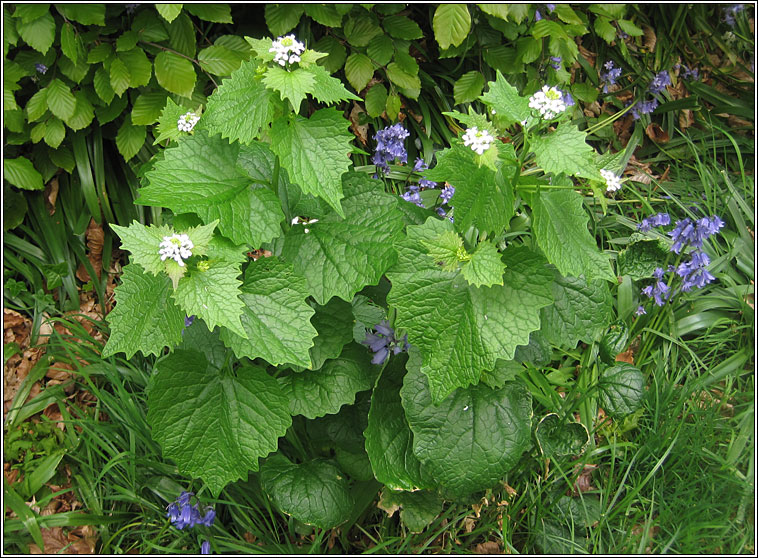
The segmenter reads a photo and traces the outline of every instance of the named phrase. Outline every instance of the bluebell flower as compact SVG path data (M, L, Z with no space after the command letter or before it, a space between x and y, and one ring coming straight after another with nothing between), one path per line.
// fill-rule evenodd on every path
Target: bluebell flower
M169 517L172 524L178 529L191 528L198 524L202 524L207 526L211 526L215 518L215 511L211 508L207 509L204 518L201 514L198 502L190 506L190 499L193 494L192 492L182 492L175 502L171 503L167 508L167 517Z
M629 36L627 33L620 29L617 32L617 36L622 40L624 40L628 38Z
M637 227L639 232L649 232L652 227L666 226L670 224L670 217L668 213L657 213L657 214L647 218L645 218L639 223Z
M715 234L724 226L724 222L717 215L710 218L707 217L699 219L695 222L688 218L676 222L675 228L668 233L672 238L674 242L669 250L678 254L688 245L698 248L702 247L703 241L709 237Z
M616 66L612 60L607 60L603 67L607 70L604 72L599 72L599 76L605 83L603 88L603 92L606 93L609 91L609 87L616 84L616 82L620 77L622 73L622 68Z
M668 71L664 70L655 75L655 76L648 87L648 89L651 93L656 94L663 92L666 88L666 86L671 85L671 80Z
M440 198L443 203L448 203L453 196L455 192L455 188L450 185L446 185L442 190L440 194Z
M398 160L402 163L407 163L407 152L404 145L404 140L411 134L399 123L393 125L378 131L374 138L377 142L376 151L371 161L384 173L390 173L388 162Z
M655 285L650 285L642 289L642 293L651 298L654 298L656 305L663 306L665 302L670 296L670 287L666 283L662 281L664 270L661 268L656 268L653 275L656 279Z
M423 170L427 170L429 168L427 164L425 162L423 158L417 157L414 163L413 172L418 172Z
M699 81L700 77L698 68L693 66L692 70L685 65L682 65L681 77L686 80Z
M45 64L41 63L36 63L35 66L36 71L44 75L47 72L48 68Z
M635 120L639 119L641 114L650 114L658 107L659 103L657 99L654 98L649 100L639 102L636 106L631 109L631 113Z
M646 313L646 311L643 306L640 305L635 311L634 313L636 316L645 315Z
M211 553L210 544L208 540L205 540L201 545L201 554L202 554L206 555Z
M554 56L550 58L551 62L551 66L557 71L561 69L562 65L562 57L558 56Z
M552 13L555 9L556 8L556 4L549 3L545 5L548 11L548 12Z
M389 356L390 350L396 355L403 351L407 351L410 346L407 341L407 334L401 339L396 339L394 330L389 325L388 320L384 320L372 328L378 333L367 333L366 338L362 343L368 346L375 353L372 359L372 364L381 364L385 362Z
M184 322L184 326L185 328L189 327L193 324L195 317L195 315L190 315L192 316L186 316Z
M722 8L723 19L728 25L733 27L737 23L735 18L738 13L742 12L744 8L744 4L734 4Z
M433 181L428 180L422 176L418 182L418 187L426 189L433 189L437 187L437 183ZM418 172L429 169L423 158L417 158L414 163L413 171Z
M419 191L418 186L411 186L408 191L401 196L404 200L414 204L422 208L425 207L421 199Z
M681 288L683 292L690 291L693 287L702 288L716 278L705 268L710 264L710 260L706 253L701 250L696 250L692 252L690 260L679 265L676 272L683 280Z
M535 21L539 21L543 19L542 18L541 14L539 10L536 10L535 13Z

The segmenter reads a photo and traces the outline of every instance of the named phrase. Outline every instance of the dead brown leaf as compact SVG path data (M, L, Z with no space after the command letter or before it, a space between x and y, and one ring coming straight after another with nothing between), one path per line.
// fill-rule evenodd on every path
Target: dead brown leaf
M572 496L576 496L580 493L596 490L591 484L592 480L591 476L593 471L599 467L595 464L584 464L582 471L577 478L574 484L572 492ZM575 473L577 472L577 468L575 468Z
M654 51L657 41L656 34L652 27L643 24L643 44L644 48L651 52Z
M30 544L30 550L31 554L57 554L62 552L66 554L93 554L95 550L96 533L92 526L87 525L78 527L67 534L59 527L41 529L44 546L44 552L35 544Z
M502 549L499 542L495 541L488 541L486 542L477 544L474 550L474 553L479 554L502 554Z
M631 136L632 131L633 119L631 115L627 114L627 115L613 122L613 126L614 132L619 139L622 146L626 146Z
M57 177L53 177L47 184L45 188L44 193L45 203L50 216L54 215L56 208L56 203L59 190L59 183Z
M646 128L646 135L652 140L657 143L667 143L670 138L668 133L664 130L656 123L650 123Z
M384 510L388 515L388 517L392 517L396 511L400 510L400 506L394 503L392 504L388 504L385 499L385 491L382 491L380 498L377 504L378 508Z
M86 230L86 235L87 257L91 264L99 280L103 267L102 262L102 258L104 239L104 232L101 225L97 224L92 218ZM89 274L83 264L80 264L76 273L76 277L83 282L87 282L91 280Z
M367 145L368 137L368 123L360 124L360 115L365 113L365 111L357 102L353 101L353 107L350 113L349 118L351 124L350 129L361 142L364 146Z
M634 364L634 354L631 346L628 350L617 355L616 354L615 361L618 362L624 362Z
M591 67L595 67L596 59L596 53L590 51L582 46L578 46L579 52L589 63Z
M463 523L464 531L467 533L471 533L473 530L476 524L476 518L472 516L468 516L464 518Z

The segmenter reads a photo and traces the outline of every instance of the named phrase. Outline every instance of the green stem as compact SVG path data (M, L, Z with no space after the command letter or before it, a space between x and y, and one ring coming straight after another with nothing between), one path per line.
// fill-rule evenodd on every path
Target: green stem
M280 167L280 160L277 154L275 155L274 166L272 174L271 183L273 191L278 194L285 217L285 221L282 225L283 231L286 233L291 226L292 217L290 212L288 194L285 183L279 181Z

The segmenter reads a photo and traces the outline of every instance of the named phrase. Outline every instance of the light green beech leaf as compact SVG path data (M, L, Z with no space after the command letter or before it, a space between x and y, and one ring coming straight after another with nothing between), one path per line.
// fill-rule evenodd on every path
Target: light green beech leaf
M166 51L161 51L155 58L154 62L155 72L155 76L159 84L168 91L184 97L191 97L195 87L196 75L193 64L188 60L174 53Z
M245 304L240 298L240 264L246 257L242 246L236 246L224 237L215 236L211 241L207 249L208 259L198 263L196 267L181 279L176 287L173 295L174 299L187 315L196 315L203 319L211 329L218 325L225 327L243 338L247 338L247 333L241 323L240 318Z
M529 392L521 383L511 382L496 390L482 384L458 390L438 403L434 403L425 375L411 363L400 393L405 414L413 434L413 451L444 491L460 497L492 487L517 463L523 453L531 444L532 400Z
M332 212L314 224L294 226L287 232L281 257L294 265L295 271L305 277L310 294L322 305L334 296L350 302L354 295L365 286L378 283L382 275L394 262L396 258L393 239L403 228L402 216L397 210L397 196L386 194L381 183L364 174L350 173L345 176L343 182L345 193L343 201L344 219Z
M324 529L330 529L347 521L354 505L354 500L347 479L342 471L329 460L317 459L298 464L291 463L286 457L278 453L266 459L261 468L261 484L276 506L281 512L291 516L308 525L312 525Z
M442 182L446 181L455 187L455 193L450 203L455 209L455 224L458 231L464 234L473 224L478 230L499 234L505 228L513 214L514 197L513 188L508 177L501 171L495 171L479 162L478 156L474 151L459 142L452 147L437 153L437 165L425 173L427 179ZM497 142L488 151L496 148ZM503 154L508 150L504 146Z
M279 378L282 390L288 398L291 415L302 415L309 419L337 413L342 406L354 404L356 393L372 389L375 373L371 364L369 354L365 347L350 343L338 358L326 361L320 369L293 373Z
M262 129L268 125L273 117L274 109L275 93L265 87L257 75L257 61L251 60L242 63L239 69L233 73L230 78L225 79L209 98L206 111L198 126L206 128L211 134L218 133L232 141L238 140L242 143L250 143L258 137Z
M178 350L159 362L148 386L148 421L152 428L152 436L162 447L164 456L175 461L185 475L202 478L216 497L228 482L246 477L249 470L258 470L258 459L276 450L278 438L284 435L291 422L286 400L276 380L258 367L244 366L231 373L209 365L203 353L191 350Z
M305 366L310 366L309 350L317 333L310 320L315 311L305 302L308 295L304 279L294 274L291 266L271 257L251 262L246 270L241 292L244 308L241 318L242 325L247 335L246 339L228 330L222 330L221 338L239 357L262 358L273 365L289 363Z
M280 234L279 224L284 217L278 197L265 183L271 178L270 174L252 176L245 171L251 160L258 161L257 166L265 170L273 158L265 144L258 143L242 148L238 142L231 145L219 136L208 136L205 132L197 131L191 136L187 136L175 147L165 150L163 160L157 162L152 170L145 175L150 184L140 189L140 197L136 203L168 207L177 213L196 212L205 223L219 219L219 231L237 243L246 243L256 247Z
M413 435L409 426L401 403L400 392L406 370L407 355L401 353L391 357L389 363L384 369L372 393L371 406L368 416L368 425L364 433L366 450L376 479L392 490L416 490L420 488L435 488L435 483L412 451Z
M292 4L267 4L265 7L265 19L268 27L272 34L276 37L283 35L294 28L298 23L303 13L304 9L302 5ZM271 46L269 40L269 47Z
M288 172L290 179L299 185L302 191L322 198L334 208L340 216L344 216L339 200L343 197L341 178L350 166L349 152L353 135L347 131L349 123L337 109L320 109L307 119L298 115L278 118L274 121L270 132L272 151L279 156L282 165Z
M471 17L466 4L441 4L436 9L433 18L433 26L435 38L441 49L446 49L452 46L454 47L460 45L468 35L471 27Z
M183 4L155 4L155 7L159 14L170 24L182 11Z
M501 256L506 268L502 286L478 287L468 284L460 272L443 271L426 251L422 241L433 239L454 226L448 221L429 218L424 225L406 227L407 237L397 242L398 262L386 274L393 285L386 301L397 310L396 327L407 330L409 343L419 348L423 355L422 372L428 377L434 402L440 402L454 390L478 382L483 371L492 370L497 359L512 360L517 345L528 344L529 333L540 328L539 310L552 302L551 286L554 275L542 257L524 247L512 246L506 249Z
M547 341L556 346L575 347L580 340L589 343L598 340L611 322L613 315L612 299L607 282L598 280L587 281L582 277L563 277L558 274L553 285L554 304L542 309L541 314L542 326L541 330Z
M484 86L484 77L480 71L471 71L462 75L454 84L454 99L456 104L471 102L477 99L480 95Z
M534 196L533 216L534 222L533 231L540 247L550 263L553 263L564 276L578 276L583 275L588 279L605 279L611 281L616 281L608 257L599 251L594 237L587 228L589 217L583 207L582 196L575 191L567 190L554 190L549 192L544 192Z
M228 76L238 69L243 59L242 55L237 52L218 45L212 45L199 51L197 58L202 68L213 75L224 76Z
M365 88L372 77L374 72L374 66L370 58L364 54L357 52L353 52L347 59L345 63L345 76L356 91L360 91Z
M56 24L52 15L48 11L43 16L27 22L21 21L17 22L16 27L21 38L31 47L35 50L43 54L47 53L55 40L56 30Z
M463 263L461 270L462 275L470 285L478 287L483 286L488 287L494 285L503 285L503 275L505 266L495 245L488 241L484 241L479 244L469 260Z
M62 120L66 120L74 114L76 100L69 86L59 79L53 79L47 87L47 105L51 112L57 117Z
M169 276L146 273L138 264L129 264L123 268L121 283L115 290L116 305L108 315L111 333L103 352L104 359L122 351L129 359L139 350L146 356L150 354L160 356L166 346L173 347L182 341L182 329L184 325L184 313L170 297L173 290Z
M24 157L19 157L12 159L3 159L3 176L9 183L19 188L27 190L43 190L45 186L41 174L35 168L31 161Z

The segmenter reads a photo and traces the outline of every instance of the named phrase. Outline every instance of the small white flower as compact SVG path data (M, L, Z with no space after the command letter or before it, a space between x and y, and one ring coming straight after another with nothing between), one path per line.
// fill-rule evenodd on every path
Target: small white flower
M607 193L618 191L621 187L621 177L606 169L601 169L600 173L606 181L606 191Z
M477 127L473 127L466 130L465 134L462 137L465 146L469 146L474 151L478 154L481 155L489 148L494 140L493 136L486 130L479 131Z
M162 262L169 258L174 259L178 265L183 267L185 265L183 260L185 260L192 256L191 249L195 247L192 242L186 234L175 234L171 236L164 236L162 241L159 246L159 252Z
M496 111L493 107L491 110L491 114L494 115L496 114Z
M297 216L292 219L291 224L294 225L301 224L306 225L318 222L318 219L310 219L302 217ZM310 232L310 228L304 227L304 231L307 235Z
M530 98L529 107L538 111L544 119L550 120L566 110L566 105L563 99L563 94L557 88L544 85L542 90L537 92Z
M283 67L300 61L300 56L305 49L304 44L296 40L294 34L291 34L272 41L272 47L268 50L275 53L274 61Z
M178 119L177 126L180 131L191 132L198 121L199 121L200 117L193 112L189 111Z

